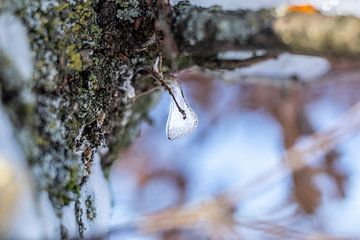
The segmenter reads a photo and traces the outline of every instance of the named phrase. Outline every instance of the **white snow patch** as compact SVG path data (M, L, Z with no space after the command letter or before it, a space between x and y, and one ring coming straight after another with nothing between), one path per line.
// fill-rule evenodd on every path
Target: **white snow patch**
M0 53L4 54L10 61L15 69L19 74L23 80L31 80L33 72L32 55L26 30L25 28L19 19L13 15L8 13L0 14Z
M86 184L82 189L81 194L81 203L84 207L86 199L90 196L93 200L94 205L94 209L96 213L95 219L91 221L92 220L87 219L86 213L84 213L84 217L85 223L86 228L85 237L92 237L97 235L108 231L110 225L111 203L110 189L108 183L103 174L100 162L100 158L98 154L95 154L92 168L92 172Z
M62 208L62 219L61 221L63 225L66 229L67 230L70 237L79 237L77 225L75 215L75 203L73 202L72 201L69 205Z
M298 55L288 54L290 53L285 53L280 55L277 59L273 59L267 60L262 62L248 67L237 69L228 74L236 74L240 79L241 75L245 77L250 76L265 77L277 79L285 79L293 77L303 80L310 80L315 79L327 73L330 69L330 63L326 59L319 57Z
M43 231L43 238L48 239L55 239L59 238L60 234L60 220L57 216L51 203L47 192L42 192L39 197L39 201L40 221L41 221L40 225Z
M0 106L0 151L1 159L5 160L11 166L15 169L17 183L16 184L19 188L19 196L16 198L20 201L16 201L9 224L9 228L7 234L11 239L41 239L45 237L53 238L54 232L50 233L50 231L57 231L55 226L58 224L51 205L43 196L40 196L40 201L38 205L36 196L34 196L33 187L33 182L28 173L24 154L14 135L13 128L4 110ZM41 212L37 211L40 209Z

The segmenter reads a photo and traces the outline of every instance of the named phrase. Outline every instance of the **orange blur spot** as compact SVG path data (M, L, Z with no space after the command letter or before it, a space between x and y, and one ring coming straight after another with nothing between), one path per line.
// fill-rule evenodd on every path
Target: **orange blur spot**
M295 13L303 13L310 14L319 13L320 11L316 9L316 8L309 4L305 4L307 5L290 5L288 8L288 12Z

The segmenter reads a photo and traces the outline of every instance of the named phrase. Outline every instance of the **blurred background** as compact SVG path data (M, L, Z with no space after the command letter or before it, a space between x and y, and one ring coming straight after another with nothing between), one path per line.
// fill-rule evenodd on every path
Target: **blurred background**
M334 147L316 157L310 164L290 173L277 181L267 181L268 174L276 174L276 167L282 164L288 149L309 135L321 132L332 127L338 118L360 100L358 89L360 85L360 62L285 54L278 57L252 66L227 72L228 81L197 72L186 72L178 74L188 103L199 116L199 128L191 135L179 140L170 141L166 138L165 127L169 109L170 97L167 93L159 95L159 102L151 113L149 122L142 125L141 135L113 167L110 177L111 190L114 195L112 223L114 229L123 229L126 223L144 215L171 208L182 209L183 204L197 207L225 192L236 195L239 191L249 193L245 198L236 198L231 214L231 231L223 231L215 228L204 230L201 226L190 230L174 229L152 234L126 233L114 230L113 239L168 239L303 239L315 235L321 239L347 235L360 238L360 147L360 133L355 129L350 131L350 135ZM360 15L360 2L355 0L295 1L270 0L264 1L226 1L192 0L193 4L208 6L216 4L228 9L272 7L285 4L310 2L327 14ZM256 78L267 79L277 84L257 83ZM251 82L243 83L244 76L255 76Z

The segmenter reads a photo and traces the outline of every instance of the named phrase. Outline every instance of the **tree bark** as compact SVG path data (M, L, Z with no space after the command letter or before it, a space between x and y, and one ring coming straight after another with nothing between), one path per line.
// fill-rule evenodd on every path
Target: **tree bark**
M284 11L280 14L276 9L265 9L257 11L242 10L234 11L225 11L220 8L205 8L193 6L187 2L182 2L175 7L172 27L176 41L182 50L194 55L205 57L227 50L250 50L263 49L272 52L281 52L288 51L293 53L315 55L338 57L360 57L360 19L350 16L326 16L315 10L311 13L305 12Z
M23 58L21 54L14 56L7 55L6 44L0 45L0 91L1 101L11 120L17 137L26 155L38 192L46 191L59 218L62 218L64 206L73 204L80 237L84 236L84 213L98 210L88 207L96 205L91 203L93 199L82 195L81 190L91 174L94 155L99 148L107 147L107 152L100 157L104 171L108 171L112 161L118 157L119 152L133 141L138 134L138 123L147 116L148 109L154 103L154 94L135 99L133 95L140 95L155 86L153 80L144 78L134 81L136 70L150 67L158 55L157 42L146 45L147 41L156 37L151 9L146 1L74 1L70 2L41 0L23 1L0 0L0 15L19 21L26 30L34 59L33 74L24 78L20 73L25 66L18 67L16 58ZM10 48L20 47L11 41L17 40L8 38L4 40ZM63 238L70 236L64 224L61 228ZM85 207L79 203L80 196L89 200ZM12 34L9 26L8 32L2 34Z

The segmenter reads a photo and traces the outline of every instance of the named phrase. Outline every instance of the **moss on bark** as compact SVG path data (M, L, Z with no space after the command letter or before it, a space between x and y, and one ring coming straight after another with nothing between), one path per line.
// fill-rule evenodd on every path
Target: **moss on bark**
M146 41L155 36L152 12L145 0L133 1L106 0L94 1L57 1L45 0L23 1L0 0L0 12L11 12L18 16L26 26L34 56L35 70L31 86L20 85L13 89L7 88L2 75L0 81L2 102L6 106L10 116L18 130L18 136L25 149L39 189L46 189L55 208L60 216L62 207L78 199L81 187L91 172L91 165L94 152L101 147L110 146L108 154L104 155L104 167L108 168L124 147L131 143L137 134L139 122L147 115L147 111L152 103L150 95L146 101L135 101L129 94L133 85L136 95L155 86L153 81L139 82L133 76L138 69L152 65L159 51L157 45L145 46ZM33 101L29 102L19 97L30 90ZM87 206L93 206L88 202Z

